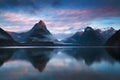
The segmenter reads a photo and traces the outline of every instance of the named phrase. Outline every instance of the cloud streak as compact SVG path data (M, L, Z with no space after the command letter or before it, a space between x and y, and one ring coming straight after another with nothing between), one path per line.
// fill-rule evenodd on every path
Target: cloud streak
M109 0L109 2L106 0L102 0L98 2L99 1L93 0L89 1L89 0L51 0L23 0L25 1L17 0L0 0L0 26L1 26L7 30L18 31L22 31L21 27L25 27L26 29L24 30L28 30L31 29L34 25L36 23L40 20L41 20L45 21L49 30L53 33L62 33L75 32L77 29L84 28L87 26L91 25L92 26L100 24L101 25L105 25L102 27L108 27L108 25L112 26L117 25L117 29L119 27L118 24L119 24L120 16L120 0ZM106 23L101 21L105 21L106 20L111 20L111 21ZM12 30L13 29L15 30Z
M11 12L7 13L4 13L0 15L0 17L4 19L4 20L12 23L19 24L29 25L34 23L38 20L40 20L36 17L37 18L33 17L30 17L26 15L22 14L14 13L9 13Z
M38 21L42 19L42 20L46 22L48 29L50 29L51 32L56 33L60 33L58 32L64 33L70 31L70 29L71 28L75 28L70 32L73 32L75 30L86 27L86 26L97 24L93 21L98 20L104 20L109 19L118 18L120 13L118 10L119 9L104 8L104 9L102 8L98 8L100 9L86 10L56 10L52 12L40 14L33 15L24 13L23 14L21 13L17 13L9 12L1 13L0 18L6 22L13 24L15 26L25 26L29 29L28 30L32 28L34 24L38 22ZM13 27L8 24L4 25L2 26L8 26ZM111 22L111 24L116 22L112 21L114 22ZM20 28L15 28L18 29ZM22 30L21 28L20 31ZM15 30L18 31L20 30Z

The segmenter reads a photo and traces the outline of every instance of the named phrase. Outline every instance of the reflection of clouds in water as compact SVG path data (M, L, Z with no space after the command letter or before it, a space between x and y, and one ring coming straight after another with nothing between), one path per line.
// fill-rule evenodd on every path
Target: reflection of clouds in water
M120 73L120 63L117 62L113 64L109 64L109 63L102 61L104 62L98 63L94 63L96 64L91 65L91 67L94 71L102 73L104 72L104 74L106 74L119 75ZM111 71L112 71L112 72L111 73Z
M83 60L85 64L90 65L92 65L94 63L102 63L100 62L105 61L112 64L115 62L117 62L109 55L108 54L104 49L105 48L77 48L73 49L69 48L68 49L64 49L63 52L64 53L69 55L73 57L77 60L79 61Z
M113 65L107 62L95 63L94 62L91 66L87 66L83 61L80 62L76 60L70 56L66 55L68 54L64 54L60 53L62 54L57 54L53 56L53 58L49 61L45 70L41 73L36 69L30 63L26 61L19 61L21 60L14 61L10 61L5 63L0 69L0 80L31 80L108 80L120 80L120 79L119 75L112 75L116 73L114 72L118 70L119 70L116 74L120 74L120 68L120 64L118 63L117 63ZM108 72L112 74L105 73L106 70Z
M66 54L60 53L58 54L57 54L54 56L52 58L48 64L49 68L48 69L50 70L59 69L57 70L61 69L62 71L62 69L67 70L87 70L88 67L89 69L89 67L85 65L83 61L78 62L77 60L70 56ZM50 68L51 68L52 69L50 69Z
M6 63L0 68L0 79L3 80L23 80L25 77L27 80L29 75L29 78L31 78L38 74L38 71L33 68L31 64L26 61L10 61Z

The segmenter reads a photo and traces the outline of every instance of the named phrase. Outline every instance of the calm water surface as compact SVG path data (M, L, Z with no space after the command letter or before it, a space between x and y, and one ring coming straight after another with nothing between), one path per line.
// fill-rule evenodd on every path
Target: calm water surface
M117 49L113 49L111 52L111 49L97 48L61 48L63 47L59 48L17 48L5 48L0 49L0 80L120 80L120 59L118 55L117 56L117 57L111 54L118 54L119 52L119 50Z

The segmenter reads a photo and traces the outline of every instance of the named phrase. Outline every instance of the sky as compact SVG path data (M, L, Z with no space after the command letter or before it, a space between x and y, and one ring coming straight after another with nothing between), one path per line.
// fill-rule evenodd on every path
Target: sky
M51 33L56 34L60 34L67 33L65 34L73 33L80 30L83 30L85 27L90 26L96 29L96 28L100 28L102 29L110 27L112 27L116 29L119 29L120 27L120 0L99 0L101 1L95 0L0 0L0 27L4 29L5 30L15 32L22 32L30 30L35 24L41 20L43 20L46 24Z

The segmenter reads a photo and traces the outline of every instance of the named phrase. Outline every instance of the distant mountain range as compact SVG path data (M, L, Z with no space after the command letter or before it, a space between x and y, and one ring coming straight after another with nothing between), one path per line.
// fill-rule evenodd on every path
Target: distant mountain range
M82 32L83 31L77 32L73 35L72 36L67 38L63 40L62 41L66 43L73 43L77 45L78 44L84 46L100 46L105 45L103 44L107 42L106 41L117 31L115 29L111 28L105 31L101 31L100 29L94 30L94 29L90 27L86 27L84 31Z
M45 24L41 19L38 23L36 23L32 29L26 32L20 33L11 32L7 32L0 28L0 45L2 46L6 45L6 46L10 45L27 46L33 46L50 45L72 45L89 46L102 46L109 41L109 40L112 35L113 38L113 34L117 31L113 28L112 27L107 30L103 31L99 29L94 30L94 29L90 27L86 27L84 31L79 31L67 38L60 41L58 41L58 40L54 38L54 36L50 33ZM117 33L118 35L118 30Z

